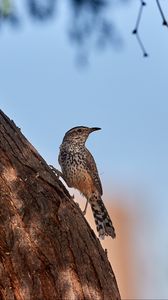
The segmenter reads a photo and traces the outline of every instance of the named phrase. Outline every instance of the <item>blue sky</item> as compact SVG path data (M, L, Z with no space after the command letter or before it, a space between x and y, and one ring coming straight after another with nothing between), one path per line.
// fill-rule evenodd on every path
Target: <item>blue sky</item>
M66 7L62 7L62 15L55 21L42 25L36 24L25 20L19 29L13 30L7 26L2 28L0 34L0 80L1 84L0 93L0 106L8 116L12 118L26 136L49 164L57 164L58 149L66 130L76 125L99 126L103 130L93 134L88 141L88 146L96 159L103 183L104 189L108 189L112 182L114 190L120 185L135 190L143 190L147 195L141 200L148 216L154 227L150 232L151 245L155 250L151 260L155 276L144 292L140 292L140 297L159 298L168 298L167 277L168 264L167 257L168 244L167 231L168 223L167 218L168 204L167 199L168 141L167 137L168 127L168 112L167 89L168 67L167 57L168 49L168 30L161 26L161 19L155 2L149 2L145 9L140 30L143 40L150 55L148 59L143 58L135 38L131 33L134 26L139 6L139 1L132 1L129 5L119 6L109 13L115 22L116 28L122 40L122 48L109 48L104 51L93 49L89 55L89 64L83 68L76 64L76 56L77 50L70 42L66 34L68 27ZM160 285L154 284L160 280Z

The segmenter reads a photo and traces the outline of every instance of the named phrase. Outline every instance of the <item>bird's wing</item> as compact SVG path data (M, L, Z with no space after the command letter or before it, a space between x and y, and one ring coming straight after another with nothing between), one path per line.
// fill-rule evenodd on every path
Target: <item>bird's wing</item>
M86 149L86 155L85 160L86 168L90 175L97 189L101 196L103 193L102 186L99 176L95 161L93 157L89 151L90 150Z

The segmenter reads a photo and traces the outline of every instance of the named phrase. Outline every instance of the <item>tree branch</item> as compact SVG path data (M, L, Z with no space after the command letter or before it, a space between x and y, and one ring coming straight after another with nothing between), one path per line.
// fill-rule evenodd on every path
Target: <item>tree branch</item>
M144 57L147 57L148 55L146 51L140 36L139 33L139 29L140 23L142 16L143 9L146 4L147 3L142 0L139 1L141 2L140 6L136 22L135 29L131 32L134 34L135 34L137 40Z
M162 18L162 23L164 26L168 26L168 24L163 12L163 11L160 4L159 0L156 0L156 3L158 7L160 14Z
M68 192L49 167L44 160L22 134L15 124L0 110L0 233L0 299L5 300L34 300L41 299L45 300L68 299L107 299L118 300L120 297L115 277L106 255L99 241L85 219L80 209L71 198Z

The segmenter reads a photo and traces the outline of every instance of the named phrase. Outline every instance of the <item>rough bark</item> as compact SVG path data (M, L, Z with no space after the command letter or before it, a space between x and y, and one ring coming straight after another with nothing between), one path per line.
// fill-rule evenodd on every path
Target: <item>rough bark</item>
M0 110L0 300L45 300L66 299L70 300L75 299L109 299L116 300L120 299L120 297L115 277L106 255L99 241L83 216L79 207L71 198L67 190L50 169L44 160L22 134L19 128Z

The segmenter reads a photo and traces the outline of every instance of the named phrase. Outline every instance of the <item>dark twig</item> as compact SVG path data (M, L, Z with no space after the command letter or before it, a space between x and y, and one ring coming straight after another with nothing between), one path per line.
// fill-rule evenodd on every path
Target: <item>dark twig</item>
M135 27L133 31L131 32L134 34L135 34L139 45L143 53L143 56L145 57L149 56L148 55L143 44L139 34L139 27L142 15L143 9L146 4L147 3L142 0L140 0L141 2L137 18Z
M143 6L147 4L145 2L144 4L141 0L141 4L139 10L137 19L135 28L138 30L141 18L143 9Z
M157 5L163 21L162 25L163 23L163 25L168 27L168 24L165 17L162 9L160 4L159 0L156 0Z
M137 40L141 49L143 53L143 56L146 57L148 56L148 54L145 49L142 41L140 37L138 32L137 31L136 36Z

